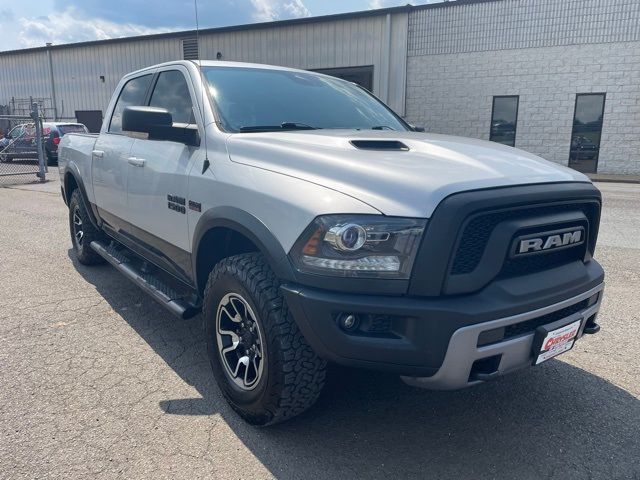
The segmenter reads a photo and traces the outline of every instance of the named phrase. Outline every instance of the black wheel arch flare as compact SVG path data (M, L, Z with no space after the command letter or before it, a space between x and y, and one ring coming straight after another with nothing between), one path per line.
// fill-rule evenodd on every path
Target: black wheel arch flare
M281 244L266 226L255 216L239 208L228 206L219 206L207 210L200 218L195 228L192 243L192 265L197 288L200 292L204 287L198 269L198 257L200 253L201 243L207 233L216 228L225 228L237 232L250 240L264 256L271 268L279 279L283 281L293 281L295 277L293 268L285 251Z
M82 180L82 176L78 168L75 164L70 164L66 166L64 174L63 197L66 205L68 206L73 192L69 187L70 180L72 177L81 194L82 199L90 220L95 228L100 228L102 223L95 210L94 211L95 206L89 201L84 184Z

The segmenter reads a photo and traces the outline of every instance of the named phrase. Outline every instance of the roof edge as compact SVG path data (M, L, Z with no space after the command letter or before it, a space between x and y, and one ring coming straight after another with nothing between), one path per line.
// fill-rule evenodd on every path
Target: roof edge
M463 5L490 3L504 0L443 0L437 3L414 6L410 4L403 6L385 8L342 13L264 22L200 29L199 34L209 34L260 29L341 20L372 17L398 13L408 13L413 11L446 8ZM98 45L141 41L153 39L176 38L192 36L196 34L196 30L192 29L144 35L70 43L64 44L0 51L0 56L27 53L44 52L48 50L54 50L84 47Z

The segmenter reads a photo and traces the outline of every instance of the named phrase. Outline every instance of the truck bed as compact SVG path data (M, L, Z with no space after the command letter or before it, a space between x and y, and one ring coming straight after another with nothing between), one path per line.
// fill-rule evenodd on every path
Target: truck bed
M94 199L91 177L92 153L99 134L70 133L62 137L59 147L58 160L59 170L62 176L66 169L67 164L71 163L77 166L87 194L88 200L92 202ZM63 183L65 179L61 177Z

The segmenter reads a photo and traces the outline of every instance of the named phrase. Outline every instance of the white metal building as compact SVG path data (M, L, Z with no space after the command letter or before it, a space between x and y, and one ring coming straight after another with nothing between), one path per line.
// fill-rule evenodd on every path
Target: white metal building
M428 131L492 139L524 149L556 162L591 172L640 174L640 2L636 0L461 0L415 7L411 6L252 25L201 30L199 44L193 31L20 50L0 53L0 105L14 106L27 97L43 98L47 117L94 122L102 116L114 87L123 74L153 64L181 58L207 58L274 64L321 71L355 81L369 88L411 123L426 126Z

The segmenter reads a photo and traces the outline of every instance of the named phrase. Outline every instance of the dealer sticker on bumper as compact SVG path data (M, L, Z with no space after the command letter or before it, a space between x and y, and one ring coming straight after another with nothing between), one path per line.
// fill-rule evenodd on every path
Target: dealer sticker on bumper
M547 332L538 332L540 336L544 335L541 343L535 342L536 344L540 345L537 356L535 360L535 366L569 350L573 347L582 322L582 318L569 324Z

